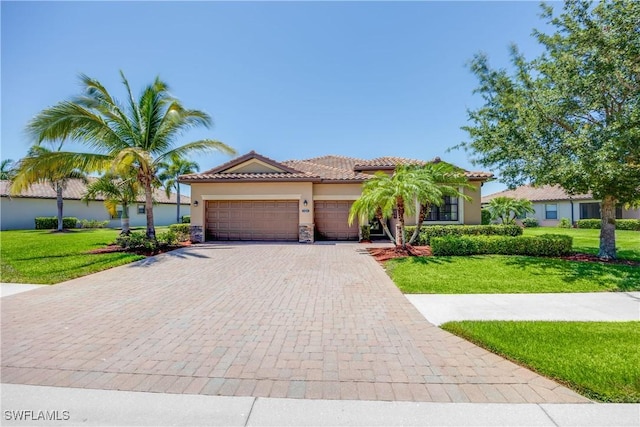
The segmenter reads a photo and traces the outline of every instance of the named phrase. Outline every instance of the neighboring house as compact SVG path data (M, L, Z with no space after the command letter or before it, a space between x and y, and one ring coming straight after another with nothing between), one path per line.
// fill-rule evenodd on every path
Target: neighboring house
M561 218L567 218L573 223L580 219L600 219L600 201L593 198L591 194L568 195L561 187L548 185L537 187L527 185L511 190L507 190L482 197L482 205L488 204L494 197L507 197L531 200L536 213L526 215L536 218L542 226L556 226ZM618 206L616 210L616 219L640 219L640 209L628 209Z
M0 180L0 208L1 216L0 229L4 230L17 229L35 229L35 217L50 217L57 216L57 209L56 194L52 187L46 183L35 184L19 195L10 195L10 181ZM64 202L63 213L65 217L75 217L79 219L110 221L109 227L116 228L120 227L119 210L116 218L111 218L105 207L102 199L86 203L81 200L86 191L86 185L80 180L70 180L64 193ZM176 223L176 194L172 193L168 199L164 190L156 189L154 199L157 203L154 207L154 223L159 226ZM146 219L144 195L139 200L129 206L130 227L146 226ZM181 196L181 215L189 215L190 209L190 197Z
M278 162L252 152L205 172L180 176L179 182L191 185L192 208L191 213L192 240L196 241L211 240L277 240L311 242L317 239L326 240L358 240L360 226L356 223L349 227L347 220L350 206L361 195L362 185L376 171L392 173L398 165L427 163L423 161L393 157L384 157L368 160L339 156L325 156L309 159ZM449 197L441 207L434 207L428 219L428 224L481 224L480 186L493 174L482 172L465 172L477 191L464 190L472 199L468 201ZM416 224L417 215L406 219L408 225ZM390 222L391 230L395 229L396 218L392 218ZM372 234L379 232L374 221L372 225Z

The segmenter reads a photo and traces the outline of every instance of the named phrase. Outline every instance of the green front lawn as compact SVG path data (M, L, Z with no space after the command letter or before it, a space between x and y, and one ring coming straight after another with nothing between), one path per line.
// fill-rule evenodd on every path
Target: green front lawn
M542 293L565 292L628 291L640 290L640 268L631 266L572 261L567 261L560 259L517 256L485 255L466 257L409 257L390 260L386 264L387 271L398 287L405 293L473 294L478 293Z
M608 402L640 403L640 322L585 322L464 321L445 323L442 328L477 344L483 347L562 383L592 399Z
M524 235L536 236L543 234L565 234L573 237L573 249L577 252L593 254L597 254L599 246L599 238L600 230L596 229L567 229L551 227L538 227L536 228L524 228ZM640 262L640 232L636 231L622 230L616 230L616 245L618 258Z
M14 283L53 284L132 262L145 257L129 253L87 254L88 251L103 247L115 241L119 231L111 229L75 229L62 233L58 233L47 230L16 230L0 232L0 281Z

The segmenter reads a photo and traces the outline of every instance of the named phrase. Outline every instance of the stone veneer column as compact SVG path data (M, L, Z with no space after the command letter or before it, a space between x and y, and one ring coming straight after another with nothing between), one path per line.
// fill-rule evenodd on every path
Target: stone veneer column
M196 243L200 243L204 242L204 238L203 227L204 226L192 225L190 227L190 238L191 242Z
M302 243L313 243L314 241L314 224L300 224L299 227L299 242Z

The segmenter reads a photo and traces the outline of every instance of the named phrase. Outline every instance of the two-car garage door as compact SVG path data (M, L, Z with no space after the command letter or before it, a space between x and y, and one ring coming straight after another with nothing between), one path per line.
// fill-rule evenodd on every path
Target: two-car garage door
M214 240L247 240L278 241L297 241L299 218L298 214L299 202L295 200L244 200L214 201L207 201L206 210L206 227L207 239ZM349 226L347 222L349 210L353 201L314 201L314 218L316 235L319 239L328 240L358 240L358 229L357 224Z
M298 241L298 200L248 201L233 201L207 201L206 212L206 223L207 239L218 240L257 240Z

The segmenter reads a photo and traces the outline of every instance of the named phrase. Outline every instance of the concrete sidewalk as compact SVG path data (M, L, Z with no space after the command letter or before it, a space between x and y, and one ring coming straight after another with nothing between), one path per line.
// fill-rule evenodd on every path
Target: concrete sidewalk
M586 293L512 294L476 294L444 295L406 294L407 299L416 307L425 318L435 325L439 325L449 321L466 320L553 320L576 321L629 321L640 320L640 292L604 292L600 293Z
M218 426L395 426L406 425L439 426L635 426L640 425L640 405L628 404L498 404L397 402L293 399L188 395L46 387L38 386L2 384L2 425L54 425L59 426L80 425ZM58 419L53 421L43 421L36 418L48 416L40 411L49 411L47 415Z
M0 297L10 296L11 295L24 292L33 290L44 287L51 286L49 285L28 284L8 283L0 283Z

